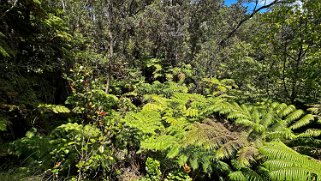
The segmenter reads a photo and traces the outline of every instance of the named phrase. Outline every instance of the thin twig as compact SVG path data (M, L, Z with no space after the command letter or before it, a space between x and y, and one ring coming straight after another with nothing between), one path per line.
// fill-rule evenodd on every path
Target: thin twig
M9 12L17 6L19 0L16 0L13 5L2 14L0 18L1 19Z
M236 32L244 23L250 19L256 14L262 10L265 9L269 8L274 5L280 3L284 2L280 0L275 0L270 3L266 5L260 6L262 7L257 8L258 2L257 0L256 3L256 4L252 12L249 16L247 16L238 23L228 35L219 42L219 46L223 46L227 40L233 36Z

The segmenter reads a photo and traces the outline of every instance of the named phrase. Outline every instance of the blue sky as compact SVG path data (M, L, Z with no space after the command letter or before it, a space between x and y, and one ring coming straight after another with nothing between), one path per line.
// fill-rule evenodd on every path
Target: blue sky
M233 3L237 1L235 0L225 0L225 4L227 5L231 5Z
M244 5L248 7L248 12L251 12L253 9L255 4L253 3L244 3ZM225 5L230 5L238 1L236 0L225 0ZM258 7L262 6L263 5L264 5L265 0L261 0L261 3L259 3ZM267 5L270 1L271 3L271 0L266 0Z
M252 3L244 3L244 5L248 7L248 11L252 11L253 7L254 9L254 4ZM230 5L238 1L236 0L225 0L225 5Z

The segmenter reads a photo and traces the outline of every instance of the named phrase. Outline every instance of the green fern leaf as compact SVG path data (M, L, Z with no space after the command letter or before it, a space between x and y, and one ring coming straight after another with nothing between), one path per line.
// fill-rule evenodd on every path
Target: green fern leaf
M289 127L291 129L297 129L307 125L313 120L314 120L314 116L312 114L308 114L306 115L299 120L294 123L294 124Z
M251 121L247 119L241 118L239 118L235 120L235 124L238 125L246 126L250 127L254 127L255 125L256 124Z
M198 169L199 167L199 162L197 158L196 157L192 157L189 162L190 162L191 167L194 169Z
M284 180L303 181L310 181L317 180L318 176L312 173L308 170L303 169L299 167L298 168L294 167L290 167L292 168L287 168L281 169L274 171L269 172L270 178L273 180Z
M298 137L309 137L307 138L312 137L319 137L321 134L321 130L317 129L308 129L302 133L299 134Z
M38 106L38 110L39 109L43 112L52 112L56 114L70 113L70 110L66 107L61 105L45 104L39 104Z
M309 157L304 155L302 155L280 142L272 142L270 143L266 143L266 145L260 148L260 152L267 157L268 160L263 164L269 171L269 174L272 180L313 180L321 177L321 164L320 162Z
M199 116L199 112L198 109L188 108L185 112L184 110L185 116L190 117L195 117Z
M236 141L230 141L224 144L216 151L215 156L217 159L221 159L230 158L235 155L240 148L244 146L244 144L243 142L239 140L234 140Z
M271 125L274 121L274 119L273 121L274 115L273 108L269 108L267 112L263 117L261 123L264 127L267 127Z
M253 163L255 163L255 157L259 154L258 150L254 147L250 146L248 146L240 149L237 154L237 159L236 159L238 163L241 167L247 167L251 165Z
M302 110L295 110L295 111L289 114L285 119L287 123L291 123L291 122L300 118L304 113L304 111Z
M188 156L183 154L184 155L180 155L178 159L178 163L181 167L182 166L186 163L187 163L189 157Z
M248 181L248 180L241 171L236 171L234 172L233 172L228 175L229 179L229 180L234 181Z
M173 158L177 156L179 154L180 150L180 146L177 144L175 145L174 145L169 149L171 150L167 153L167 157L169 158Z
M286 116L296 110L295 106L291 105L287 106L287 105L283 103L284 104L279 105L279 107L277 109L277 113L281 116L283 117Z
M266 138L269 140L286 139L292 139L296 137L296 136L291 130L287 129L279 131L273 131L266 133Z
M163 106L151 103L147 103L147 104L143 106L142 110L145 111L163 111L164 109L164 107Z

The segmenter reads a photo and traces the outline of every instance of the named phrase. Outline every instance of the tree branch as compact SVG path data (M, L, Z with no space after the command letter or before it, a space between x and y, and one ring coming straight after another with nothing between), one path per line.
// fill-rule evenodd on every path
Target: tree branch
M17 6L19 0L15 0L12 6L3 13L0 18L1 19L9 12Z
M219 46L223 46L227 40L233 36L236 32L244 23L250 19L256 14L262 10L265 9L269 8L276 4L284 2L285 1L279 0L275 0L268 4L262 6L258 8L257 9L258 2L259 4L258 0L256 0L254 9L253 10L251 14L247 16L238 23L228 35L219 42Z

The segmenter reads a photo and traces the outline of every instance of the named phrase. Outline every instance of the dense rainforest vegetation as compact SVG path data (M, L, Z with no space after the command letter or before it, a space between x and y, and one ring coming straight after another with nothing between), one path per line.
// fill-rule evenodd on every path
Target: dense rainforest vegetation
M271 180L312 181L321 180L321 1L314 0L240 0L229 5L223 0L0 0L0 180L8 181L19 180L78 180L164 181L196 180L267 181Z

